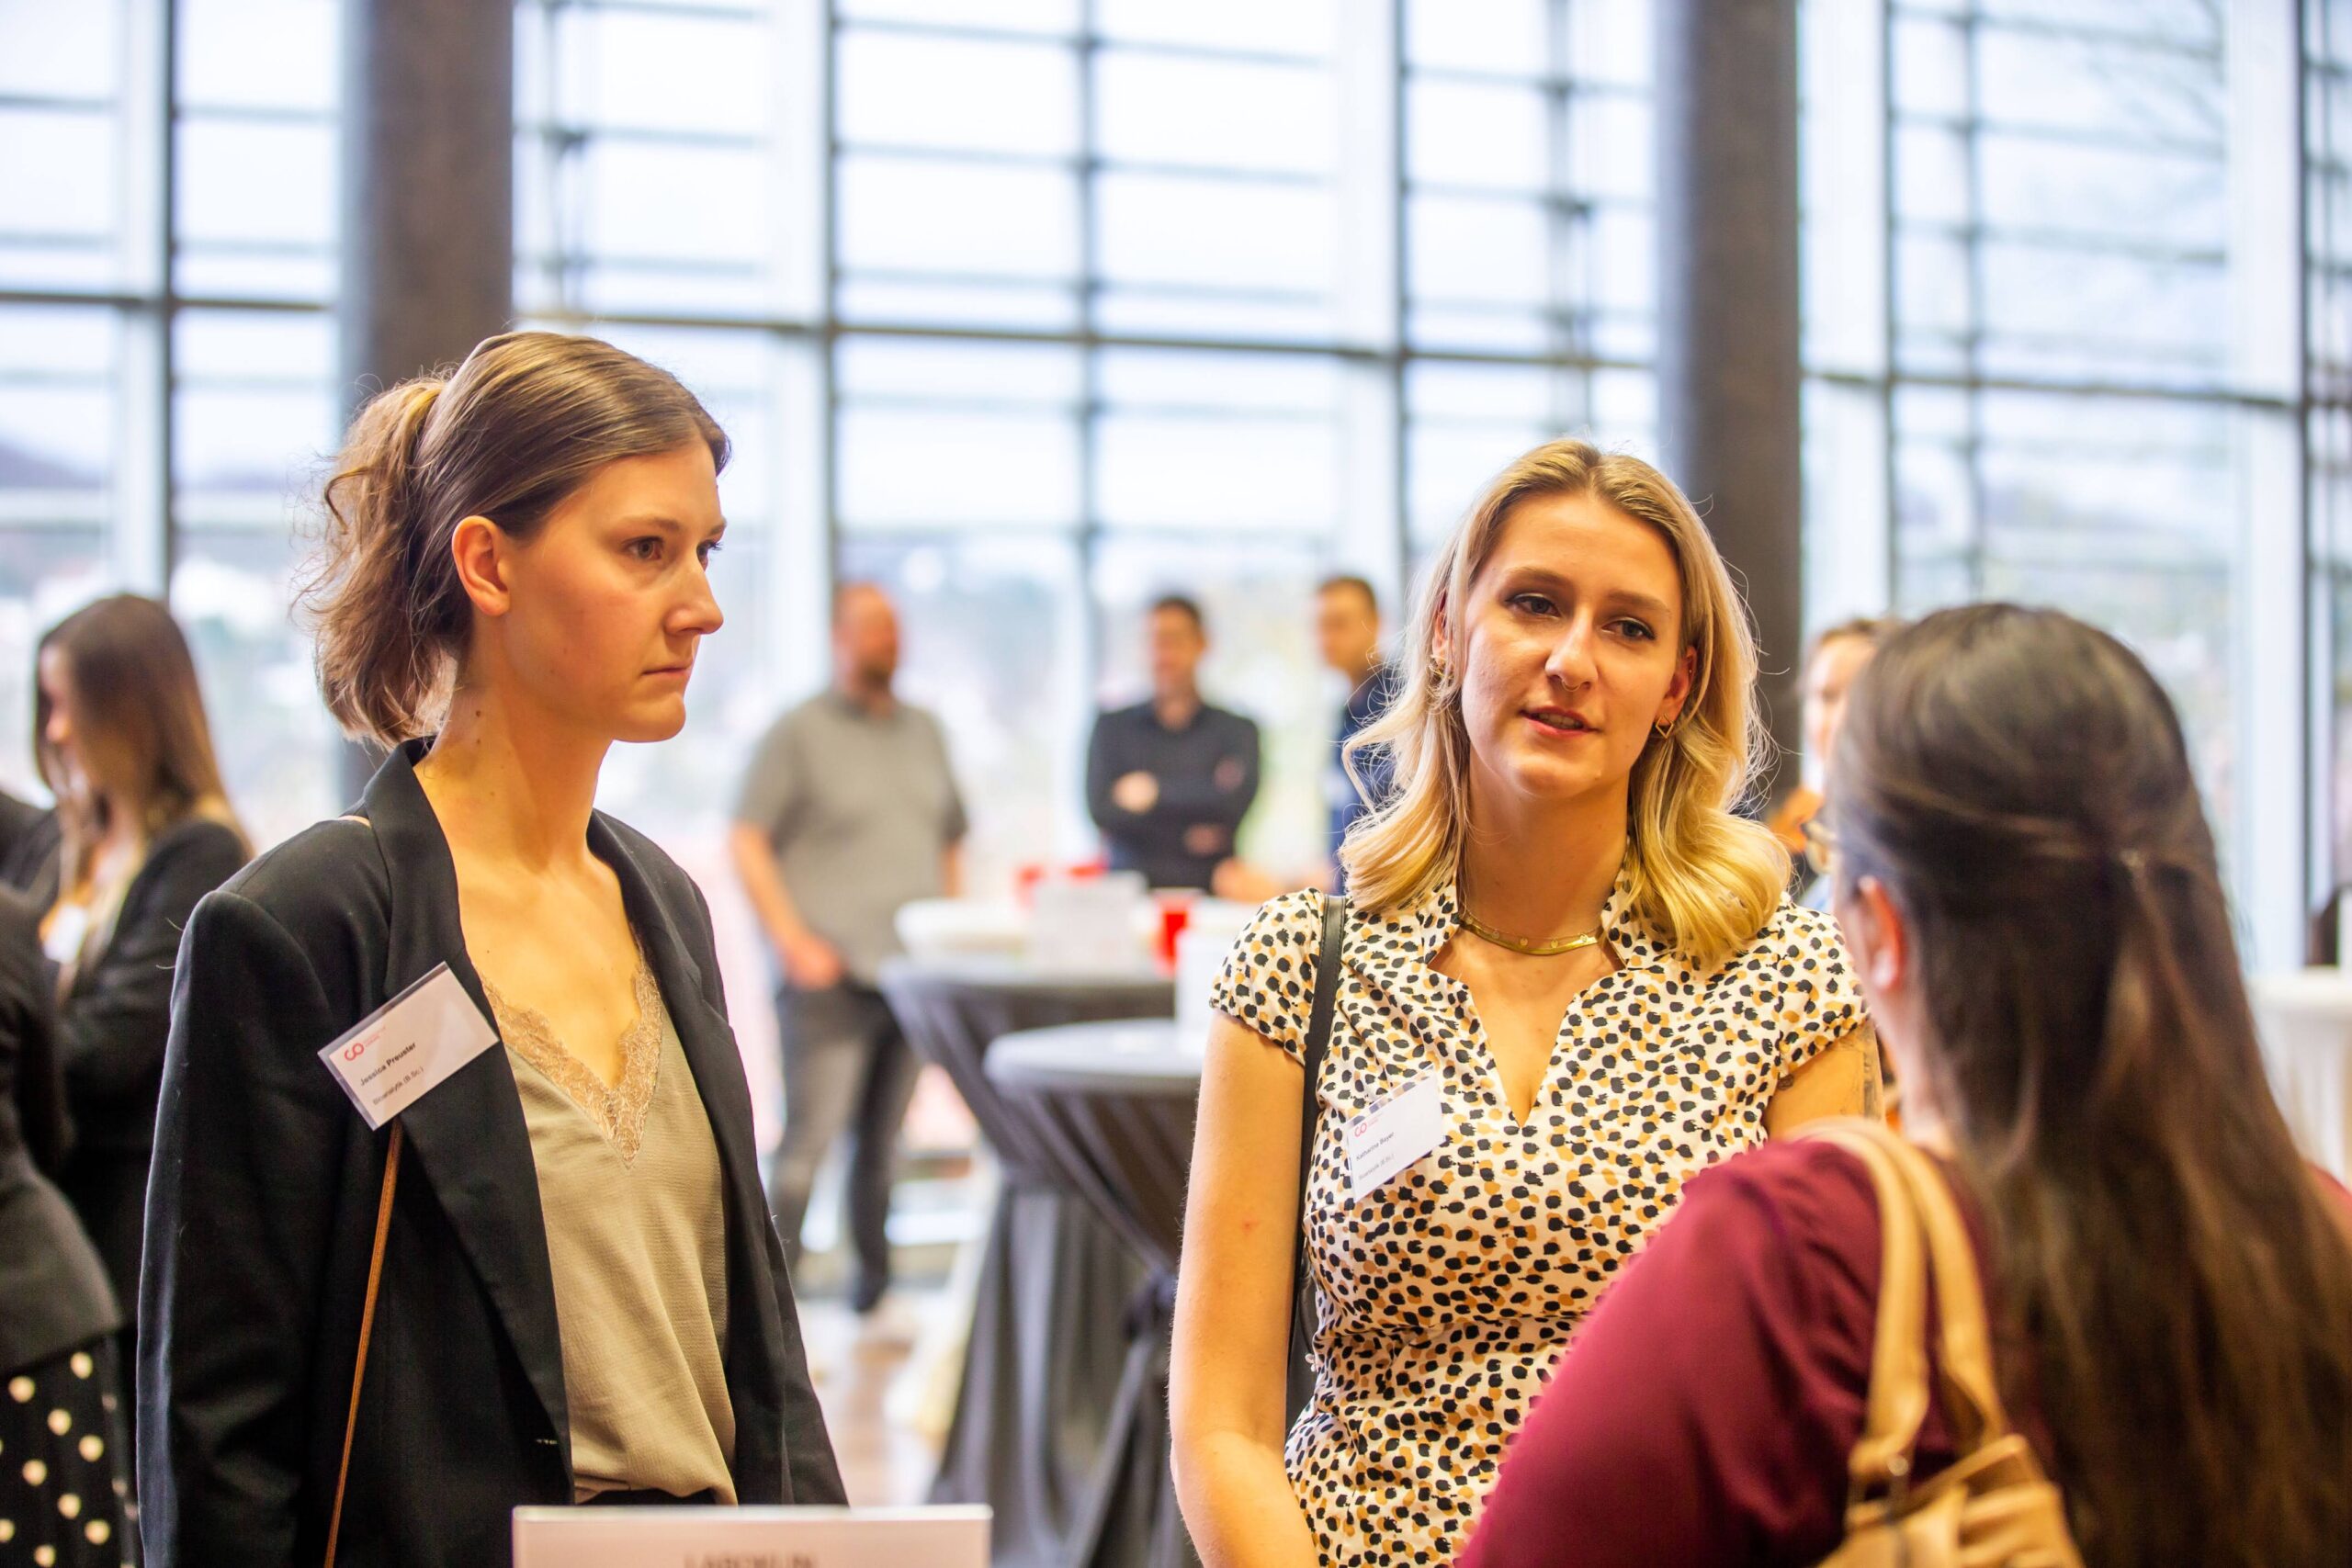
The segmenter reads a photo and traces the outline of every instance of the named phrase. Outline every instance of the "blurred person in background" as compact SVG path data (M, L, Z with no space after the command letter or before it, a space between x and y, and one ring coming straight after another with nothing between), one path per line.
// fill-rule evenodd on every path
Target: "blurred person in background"
M1527 1408L1589 1309L1668 1214L1692 1172L1813 1119L1874 1109L1876 1054L1843 948L1828 918L1787 902L1788 859L1762 827L1733 814L1759 742L1747 615L1704 525L1671 481L1642 461L1565 439L1529 451L1499 474L1436 557L1410 627L1396 698L1363 738L1394 756L1396 787L1342 848L1351 895L1339 929L1327 1051L1312 1083L1302 1075L1332 905L1311 890L1268 902L1233 948L1214 994L1180 1269L1170 1381L1174 1468L1185 1520L1208 1568L1447 1562L1459 1545ZM1294 1284L1304 1284L1313 1397L1293 1424L1283 1412ZM1301 1122L1315 1130L1301 1193ZM1306 1278L1293 1274L1303 1224Z
M1837 752L1823 832L1838 909L1874 1020L1913 1088L1908 1128L1958 1201L1984 1286L1999 1397L2051 1479L2087 1568L2337 1568L2352 1560L2352 1196L2303 1163L2269 1089L2243 982L2231 911L2176 711L2143 662L2113 638L2057 612L1981 604L1937 614L1890 638L1855 687ZM1747 1153L1690 1183L1679 1212L1594 1314L1513 1447L1464 1568L1627 1568L1656 1563L1812 1564L1838 1548L1871 1378L1883 1240L1872 1179L1852 1151L1813 1139ZM1915 1497L1954 1462L1962 1418L1939 1375L1906 1479Z
M37 764L57 800L55 844L27 874L55 987L61 1062L76 1138L58 1180L103 1256L119 1302L135 1303L140 1286L142 1225L180 939L198 900L231 878L251 850L225 796L194 662L183 634L164 605L149 598L124 594L96 601L62 621L39 642L36 663L35 743ZM135 1337L125 1330L125 1385L136 1394Z
M325 705L347 732L390 749L357 806L274 849L199 905L187 931L165 1074L141 1303L141 1525L150 1568L296 1568L335 1555L346 1568L507 1563L517 1505L841 1504L843 1488L808 1374L791 1291L761 1189L751 1102L701 889L653 841L594 807L611 748L676 736L703 640L723 624L708 570L725 527L717 479L729 454L726 434L674 377L597 339L525 331L485 339L453 371L396 384L360 411L334 466L308 592ZM425 1017L394 1007L380 1021L390 1041L491 1021L497 1038L374 1131L318 1054L424 982L442 987Z
M1088 749L1087 794L1090 814L1103 836L1111 868L1139 870L1149 886L1209 890L1218 886L1218 871L1236 859L1236 837L1260 786L1260 736L1253 720L1204 702L1196 677L1208 647L1204 614L1195 600L1171 593L1153 603L1146 617L1147 661L1152 694L1144 703L1099 714Z
M1381 651L1381 617L1376 593L1370 582L1360 576L1343 575L1329 579L1317 589L1315 623L1318 651L1324 664L1349 682L1349 694L1340 714L1327 788L1330 815L1330 852L1335 868L1342 842L1354 823L1386 795L1392 771L1385 754L1370 749L1350 758L1349 743L1380 715L1388 698L1391 672ZM1343 874L1334 870L1332 885L1345 892Z
M129 1455L121 1404L117 1333L125 1320L104 1263L51 1179L62 1168L71 1134L54 1031L53 1007L33 908L12 893L0 890L0 1560L62 1568L116 1568L134 1552L126 1530Z
M767 1188L789 1263L797 1268L809 1196L824 1156L848 1131L845 1212L855 1269L850 1302L860 1315L874 1312L891 1280L888 1224L898 1137L921 1066L876 984L881 962L903 951L894 924L899 908L913 900L960 895L960 849L968 823L939 721L895 695L900 630L893 604L877 585L852 582L837 591L833 609L831 686L779 718L760 742L739 798L729 841L736 868L782 971L777 1001L783 1055L785 1129Z
M0 884L25 891L55 851L59 829L55 809L43 807L0 790Z
M1816 636L1806 651L1801 676L1802 720L1805 743L1805 759L1816 779L1825 774L1832 757L1848 693L1880 645L1904 625L1898 616L1860 617L1835 625ZM1828 890L1821 867L1812 863L1804 829L1820 808L1823 797L1820 788L1801 780L1769 818L1769 825L1795 862L1799 901L1810 908L1827 909Z

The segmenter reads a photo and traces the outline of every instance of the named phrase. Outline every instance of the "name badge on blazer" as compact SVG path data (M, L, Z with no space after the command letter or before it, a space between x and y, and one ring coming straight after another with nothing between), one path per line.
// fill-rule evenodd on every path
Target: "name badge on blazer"
M1439 1146L1444 1136L1442 1077L1432 1070L1385 1102L1352 1117L1345 1126L1345 1148L1349 1162L1351 1199L1359 1199L1394 1178Z
M317 1053L372 1130L379 1129L497 1042L496 1032L445 962Z

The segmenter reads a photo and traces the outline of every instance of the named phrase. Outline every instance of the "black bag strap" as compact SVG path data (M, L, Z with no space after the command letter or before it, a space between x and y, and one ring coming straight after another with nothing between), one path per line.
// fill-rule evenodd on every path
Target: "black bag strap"
M1330 1034L1343 947L1348 899L1343 896L1324 896L1323 923L1308 1028L1302 1050L1303 1071L1293 1280L1290 1318L1291 1373L1288 1408L1295 1416L1311 1393L1311 1370L1308 1359L1314 1311L1311 1276L1307 1260L1306 1214L1316 1134L1319 1120L1318 1081Z

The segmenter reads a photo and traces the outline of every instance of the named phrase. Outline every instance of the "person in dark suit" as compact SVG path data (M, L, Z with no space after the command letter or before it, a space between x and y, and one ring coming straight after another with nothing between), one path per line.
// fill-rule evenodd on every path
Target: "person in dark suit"
M0 889L0 1536L9 1562L47 1562L66 1568L112 1568L126 1558L126 1506L118 1483L128 1477L115 1338L123 1318L98 1253L51 1179L62 1166L71 1134L48 981L43 972L35 911L17 896Z
M763 1198L749 1094L726 1010L707 906L695 884L650 840L592 808L610 745L674 736L700 642L722 623L705 569L723 526L717 485L727 438L673 377L596 340L522 332L484 341L450 374L394 386L357 417L326 491L330 519L313 601L322 692L345 728L392 748L353 814L301 832L198 906L179 962L148 1225L140 1408L142 1529L150 1568L316 1563L434 1568L507 1563L514 1506L592 1502L841 1503L845 1495L808 1374L779 1241ZM501 1038L372 1133L317 1053L444 964Z
M173 967L182 931L198 900L225 881L248 859L248 846L225 797L193 660L184 636L163 604L131 594L100 599L65 618L41 638L36 659L35 754L57 804L44 854L29 867L26 891L40 915L40 934L55 991L62 1077L77 1136L58 1181L101 1253L119 1301L135 1302L141 1272L142 1219L169 1019ZM135 1342L127 1331L122 1347L126 1381L136 1394Z
M1086 784L1089 812L1101 831L1111 867L1140 871L1151 887L1215 889L1221 873L1236 865L1236 836L1256 796L1261 782L1260 734L1253 720L1205 702L1197 682L1198 668L1208 649L1204 613L1195 600L1171 593L1153 603L1147 616L1146 649L1153 694L1143 703L1100 712L1090 741Z

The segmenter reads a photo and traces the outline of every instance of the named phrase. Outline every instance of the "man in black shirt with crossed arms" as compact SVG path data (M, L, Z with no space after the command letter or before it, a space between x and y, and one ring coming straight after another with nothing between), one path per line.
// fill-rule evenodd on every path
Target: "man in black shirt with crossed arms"
M1156 601L1148 615L1148 658L1154 694L1145 703L1100 714L1090 746L1087 791L1090 813L1105 839L1112 868L1141 870L1150 886L1210 889L1217 870L1235 854L1235 837L1260 785L1260 742L1256 725L1239 715L1204 703L1195 678L1208 642L1200 607L1189 598L1171 594Z

